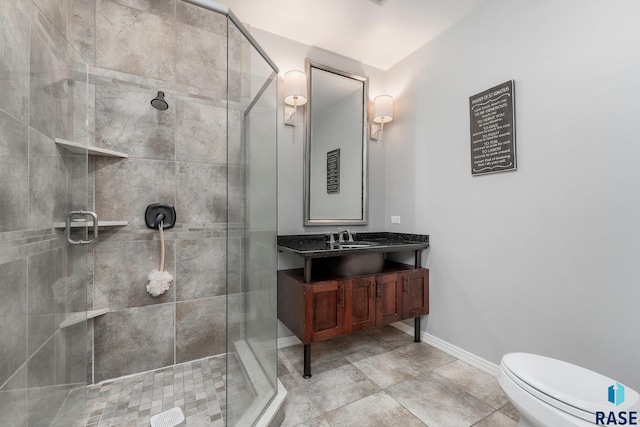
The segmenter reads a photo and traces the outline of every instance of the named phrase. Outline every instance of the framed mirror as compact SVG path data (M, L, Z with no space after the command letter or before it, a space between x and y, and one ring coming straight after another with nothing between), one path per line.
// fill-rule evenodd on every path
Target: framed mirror
M306 66L308 85L307 132L305 144L304 187L304 226L325 225L366 225L368 220L367 157L367 125L368 77L343 70L307 59Z

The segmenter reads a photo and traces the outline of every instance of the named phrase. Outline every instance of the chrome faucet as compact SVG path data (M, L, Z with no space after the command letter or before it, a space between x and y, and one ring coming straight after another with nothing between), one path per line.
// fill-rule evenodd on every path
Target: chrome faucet
M352 234L349 229L345 229L338 232L338 236L339 240L338 241L343 243L346 242L354 242ZM349 240L344 240L345 232L348 239Z
M334 238L334 234L332 233L326 233L325 236L327 238L326 243L331 246L332 246L336 243Z

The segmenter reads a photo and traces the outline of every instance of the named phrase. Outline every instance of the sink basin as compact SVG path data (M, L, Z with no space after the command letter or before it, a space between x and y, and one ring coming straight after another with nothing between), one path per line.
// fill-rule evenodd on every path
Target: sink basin
M311 280L321 280L327 278L346 278L365 275L376 274L382 272L384 268L384 252L364 252L354 251L345 255L323 258L313 258ZM357 242L349 242L345 244L351 244Z
M354 249L375 246L379 245L380 244L376 242L360 241L354 241L352 242L345 242L337 243L337 246L341 249Z

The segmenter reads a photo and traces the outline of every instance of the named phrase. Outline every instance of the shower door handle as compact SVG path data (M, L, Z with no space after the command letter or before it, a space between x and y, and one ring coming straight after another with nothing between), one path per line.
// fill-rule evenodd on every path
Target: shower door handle
M93 242L97 239L98 235L98 215L94 212L81 210L79 211L73 211L68 214L66 218L66 238L69 243L73 245L82 245L89 244ZM93 238L89 240L73 240L71 237L71 224L74 218L91 217L93 221Z

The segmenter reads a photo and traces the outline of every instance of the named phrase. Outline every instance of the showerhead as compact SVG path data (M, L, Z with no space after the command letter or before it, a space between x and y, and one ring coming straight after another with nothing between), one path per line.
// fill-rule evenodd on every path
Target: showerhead
M165 101L164 96L164 92L160 91L159 90L155 99L151 100L151 105L158 110L167 110L169 107L167 102Z

